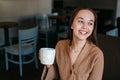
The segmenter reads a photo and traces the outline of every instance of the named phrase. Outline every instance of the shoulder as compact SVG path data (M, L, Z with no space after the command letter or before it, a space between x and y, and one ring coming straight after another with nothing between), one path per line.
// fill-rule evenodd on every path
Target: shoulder
M57 42L56 47L66 46L69 45L69 40L61 40Z
M103 58L103 51L98 47L100 46L97 46L94 44L90 42L88 43L90 47L90 53L94 55L95 56L97 57L95 58Z
M57 62L63 59L64 57L65 59L67 55L66 55L68 51L69 41L70 40L62 40L58 41L55 47L56 51L56 60Z

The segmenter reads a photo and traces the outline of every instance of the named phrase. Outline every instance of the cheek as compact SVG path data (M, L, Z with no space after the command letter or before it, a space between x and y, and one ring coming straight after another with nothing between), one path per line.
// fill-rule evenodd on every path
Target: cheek
M88 26L89 30L93 31L94 27L95 26L89 26L89 28Z
M73 29L73 25L72 24L71 29Z
M74 29L75 27L75 25L73 23L71 26L71 29Z
M89 28L90 31L93 31L93 28Z
M76 24L73 23L71 27L71 29L75 29L73 30L80 28L80 25Z
M89 31L92 33L94 28L95 27L91 27L90 29L89 27Z

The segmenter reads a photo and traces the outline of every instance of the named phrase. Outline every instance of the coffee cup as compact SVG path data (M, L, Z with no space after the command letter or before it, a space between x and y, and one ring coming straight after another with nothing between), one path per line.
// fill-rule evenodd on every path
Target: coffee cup
M48 65L50 65L54 63L55 55L55 49L53 48L40 48L39 53L39 57L41 64Z

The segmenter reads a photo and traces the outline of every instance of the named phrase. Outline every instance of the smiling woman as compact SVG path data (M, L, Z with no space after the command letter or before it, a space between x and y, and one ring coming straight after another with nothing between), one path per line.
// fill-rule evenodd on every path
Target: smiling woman
M96 35L96 23L97 18L96 14L92 9L86 8L77 8L74 12L72 16L71 15L70 24L71 34L70 39L64 40L59 41L56 45L55 50L56 48L56 54L55 61L53 65L45 65L41 79L42 80L53 80L57 78L58 78L61 80L102 80L103 69L104 65L104 60L103 53L99 47L97 46Z

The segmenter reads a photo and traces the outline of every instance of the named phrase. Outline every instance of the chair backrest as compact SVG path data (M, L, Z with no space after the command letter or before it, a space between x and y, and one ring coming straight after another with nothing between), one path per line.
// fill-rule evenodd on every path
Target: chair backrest
M8 33L9 31L9 44L11 45L15 43L14 40L14 39L18 37L18 29L14 27L11 28L10 27Z
M36 49L37 38L38 34L38 27L36 27L38 26L26 29L22 29L18 30L19 40L19 51L23 51L22 50L22 48L20 47L27 45L31 45ZM21 53L22 52L20 52L20 53Z
M24 16L20 18L19 21L19 25L22 26L32 26L30 27L35 26L36 26L35 16Z

